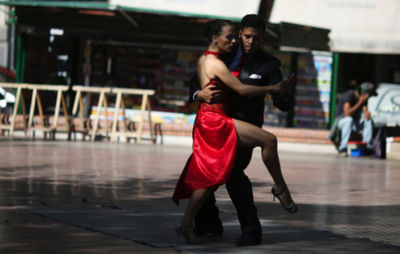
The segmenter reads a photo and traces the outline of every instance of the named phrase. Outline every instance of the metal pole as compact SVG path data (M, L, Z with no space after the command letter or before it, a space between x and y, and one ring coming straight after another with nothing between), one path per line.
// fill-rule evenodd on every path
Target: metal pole
M14 72L15 72L15 46L16 28L16 24L17 22L15 12L15 7L11 7L13 8L10 8L9 17L9 27L10 31L9 44L9 69Z
M329 127L330 129L333 124L335 120L336 101L337 93L337 87L339 64L339 53L333 53L332 73L331 84L330 102Z

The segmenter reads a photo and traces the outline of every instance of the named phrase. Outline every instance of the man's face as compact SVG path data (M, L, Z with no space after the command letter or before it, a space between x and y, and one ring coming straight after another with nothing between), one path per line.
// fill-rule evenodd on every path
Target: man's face
M262 32L258 29L257 29L250 27L245 27L245 28L239 31L239 38L241 38L242 42L243 48L246 54L248 54L255 51L260 47L261 43L261 38Z

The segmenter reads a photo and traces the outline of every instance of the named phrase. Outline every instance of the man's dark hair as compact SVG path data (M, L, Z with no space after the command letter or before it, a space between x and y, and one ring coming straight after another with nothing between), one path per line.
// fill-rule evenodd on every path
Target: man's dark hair
M242 30L245 28L249 27L254 28L258 30L261 30L264 34L265 28L265 23L263 19L257 15L255 14L249 14L245 16L244 16L241 21L241 28Z
M206 23L205 29L204 32L205 37L207 37L208 41L211 42L212 40L212 36L215 35L220 35L223 27L227 25L233 25L231 21L229 20L220 19L216 19Z

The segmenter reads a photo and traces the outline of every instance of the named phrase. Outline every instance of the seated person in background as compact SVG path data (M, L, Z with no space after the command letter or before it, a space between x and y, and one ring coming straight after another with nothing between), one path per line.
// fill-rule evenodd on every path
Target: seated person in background
M339 148L338 146L339 155L347 156L347 147L352 131L358 132L362 131L362 141L366 143L369 149L371 145L373 136L373 124L370 113L367 108L367 102L370 97L377 95L375 85L369 82L365 82L355 89L349 90L342 94L336 109L336 120L333 129L339 130L341 134ZM333 139L332 135L330 138Z

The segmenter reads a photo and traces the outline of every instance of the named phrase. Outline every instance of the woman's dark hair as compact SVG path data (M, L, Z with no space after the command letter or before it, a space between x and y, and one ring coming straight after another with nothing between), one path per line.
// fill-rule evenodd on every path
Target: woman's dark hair
M260 30L263 32L265 31L265 23L263 19L257 15L255 14L249 14L245 16L244 16L241 21L241 29L243 29L247 27L250 27L255 29Z
M213 20L206 23L206 26L204 32L205 37L207 37L208 41L211 42L212 40L212 36L215 35L220 35L223 27L227 25L233 25L233 24L230 20L216 19L217 20Z

